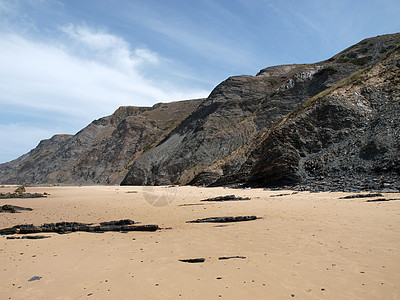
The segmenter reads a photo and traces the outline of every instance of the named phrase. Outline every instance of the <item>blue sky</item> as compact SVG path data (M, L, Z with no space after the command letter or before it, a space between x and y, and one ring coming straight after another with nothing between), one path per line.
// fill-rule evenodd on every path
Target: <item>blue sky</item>
M63 0L0 0L0 162L12 160L33 148L42 140L58 133L74 134L93 120L110 114L122 105L149 106L159 102L206 97L217 84L230 76L243 74L254 75L261 69L272 65L315 62L327 59L347 47L365 38L400 31L400 2L396 0L355 0L351 1L299 0L167 0Z

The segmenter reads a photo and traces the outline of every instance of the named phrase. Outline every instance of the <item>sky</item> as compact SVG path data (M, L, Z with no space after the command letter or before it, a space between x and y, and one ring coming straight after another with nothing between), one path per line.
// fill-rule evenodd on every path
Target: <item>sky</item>
M394 0L224 0L0 0L0 163L12 160L34 148L43 139L47 139L56 134L74 134L94 120L113 113L121 105L148 106L161 102L207 97L214 87L231 75L254 75L261 69L273 65L316 62L327 59L344 49L366 38L383 34L400 32L400 1Z

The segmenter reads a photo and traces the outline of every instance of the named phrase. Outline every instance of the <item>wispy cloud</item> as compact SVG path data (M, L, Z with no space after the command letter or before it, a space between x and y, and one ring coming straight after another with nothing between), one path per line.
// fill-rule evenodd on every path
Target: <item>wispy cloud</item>
M87 59L98 61L128 73L135 72L137 68L141 65L150 63L155 64L159 64L159 58L157 54L149 50L150 49L139 48L132 50L130 49L130 45L122 38L103 31L92 29L86 26L79 26L71 24L67 26L61 27L61 30L69 36L75 44L75 49L83 49L83 51L77 51ZM69 47L71 51L71 43Z

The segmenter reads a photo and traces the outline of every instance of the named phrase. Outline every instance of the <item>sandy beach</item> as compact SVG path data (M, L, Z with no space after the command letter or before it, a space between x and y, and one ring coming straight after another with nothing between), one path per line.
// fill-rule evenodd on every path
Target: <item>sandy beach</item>
M33 208L32 212L0 213L0 229L20 224L40 224L64 221L91 223L124 219L129 219L142 224L157 224L162 228L155 232L112 232L98 233L78 232L66 234L44 233L51 238L37 240L9 239L0 235L0 299L238 299L400 299L400 201L368 202L366 198L338 199L349 194L339 193L318 193L283 191L246 190L219 188L176 187L91 186L87 187L28 187L27 192L49 193L48 198L22 199L0 199L0 205L8 204ZM220 224L214 223L185 223L191 220L209 217L254 215L261 218L253 221ZM245 201L217 202L200 202L204 199L231 194L252 199ZM184 263L179 259L205 258L204 263ZM15 186L1 187L0 192L13 192ZM400 199L400 194L384 194L385 198ZM218 259L222 257L234 257L230 259Z

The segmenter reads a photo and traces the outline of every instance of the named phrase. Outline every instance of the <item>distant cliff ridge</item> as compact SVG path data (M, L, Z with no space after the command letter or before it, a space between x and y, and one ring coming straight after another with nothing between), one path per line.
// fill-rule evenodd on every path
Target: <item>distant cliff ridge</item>
M38 183L89 184L93 183L133 185L151 185L184 184L215 186L241 183L256 186L269 186L304 183L319 178L326 180L344 180L351 177L366 181L381 177L399 177L400 149L399 123L400 117L400 55L399 51L400 33L366 39L325 61L312 64L274 66L262 70L255 76L237 76L229 78L217 86L206 99L159 104L151 108L122 107L111 116L97 120L74 136L56 136L49 140L41 142L35 149L12 162L0 165L1 183Z
M197 108L203 99L185 101L157 104L152 107L120 107L111 115L94 121L75 135L57 135L48 140L41 141L35 149L13 161L0 165L0 180L3 184L38 183L83 184L119 184L128 172L130 166L135 159L153 147L193 111Z

